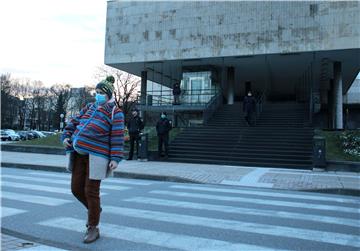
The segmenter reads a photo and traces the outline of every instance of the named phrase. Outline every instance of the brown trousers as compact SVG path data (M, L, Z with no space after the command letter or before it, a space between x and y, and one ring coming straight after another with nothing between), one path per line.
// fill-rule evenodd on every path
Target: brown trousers
M101 207L100 206L100 186L101 180L93 180L89 179L89 155L81 155L75 152L74 166L72 171L71 188L73 194L88 210L88 226L96 226L99 224Z

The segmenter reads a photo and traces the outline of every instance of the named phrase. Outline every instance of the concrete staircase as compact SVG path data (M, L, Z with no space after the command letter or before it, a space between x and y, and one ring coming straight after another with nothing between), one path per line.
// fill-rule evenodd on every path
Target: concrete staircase
M252 127L247 126L243 117L241 104L225 105L218 110L210 121L207 126L186 128L175 140L171 142L170 149L169 161L180 162L233 165L293 168L311 168L312 164L312 145L313 129L304 126L305 116L304 104L288 103L268 103L264 107L261 115L257 122L256 126Z

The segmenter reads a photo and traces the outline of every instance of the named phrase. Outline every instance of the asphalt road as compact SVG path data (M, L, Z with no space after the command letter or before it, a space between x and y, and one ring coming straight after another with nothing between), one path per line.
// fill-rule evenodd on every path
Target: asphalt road
M69 186L70 174L18 169L2 168L1 196L2 200L2 230L8 233L44 244L67 250L191 250L218 251L269 250L360 250L360 199L356 197L264 189L243 188L228 186L189 184L113 178L102 182L102 211L100 229L101 238L93 244L82 244L82 238L84 233L87 213L80 203L72 196Z

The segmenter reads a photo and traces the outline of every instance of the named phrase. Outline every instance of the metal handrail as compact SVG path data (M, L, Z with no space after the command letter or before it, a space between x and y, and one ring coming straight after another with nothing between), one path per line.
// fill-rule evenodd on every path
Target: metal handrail
M210 119L214 113L221 104L222 98L222 92L219 92L213 97L212 98L207 104L205 109L203 112L203 120L204 124L207 124Z
M186 89L181 91L180 97L181 105L204 105L208 104L213 97L217 95L218 90L213 88L211 89ZM144 105L157 106L168 105L172 105L173 97L172 90L161 90L159 91L148 91L146 94L146 99L142 99L138 96L137 104ZM143 102L140 101L143 100Z

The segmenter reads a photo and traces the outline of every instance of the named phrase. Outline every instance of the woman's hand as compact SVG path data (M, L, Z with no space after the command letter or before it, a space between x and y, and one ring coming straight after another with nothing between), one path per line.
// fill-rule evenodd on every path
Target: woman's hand
M65 138L63 142L63 145L66 147L71 147L71 145L70 138Z
M119 163L113 160L111 162L110 160L109 166L110 170L113 170L117 168L118 164Z

